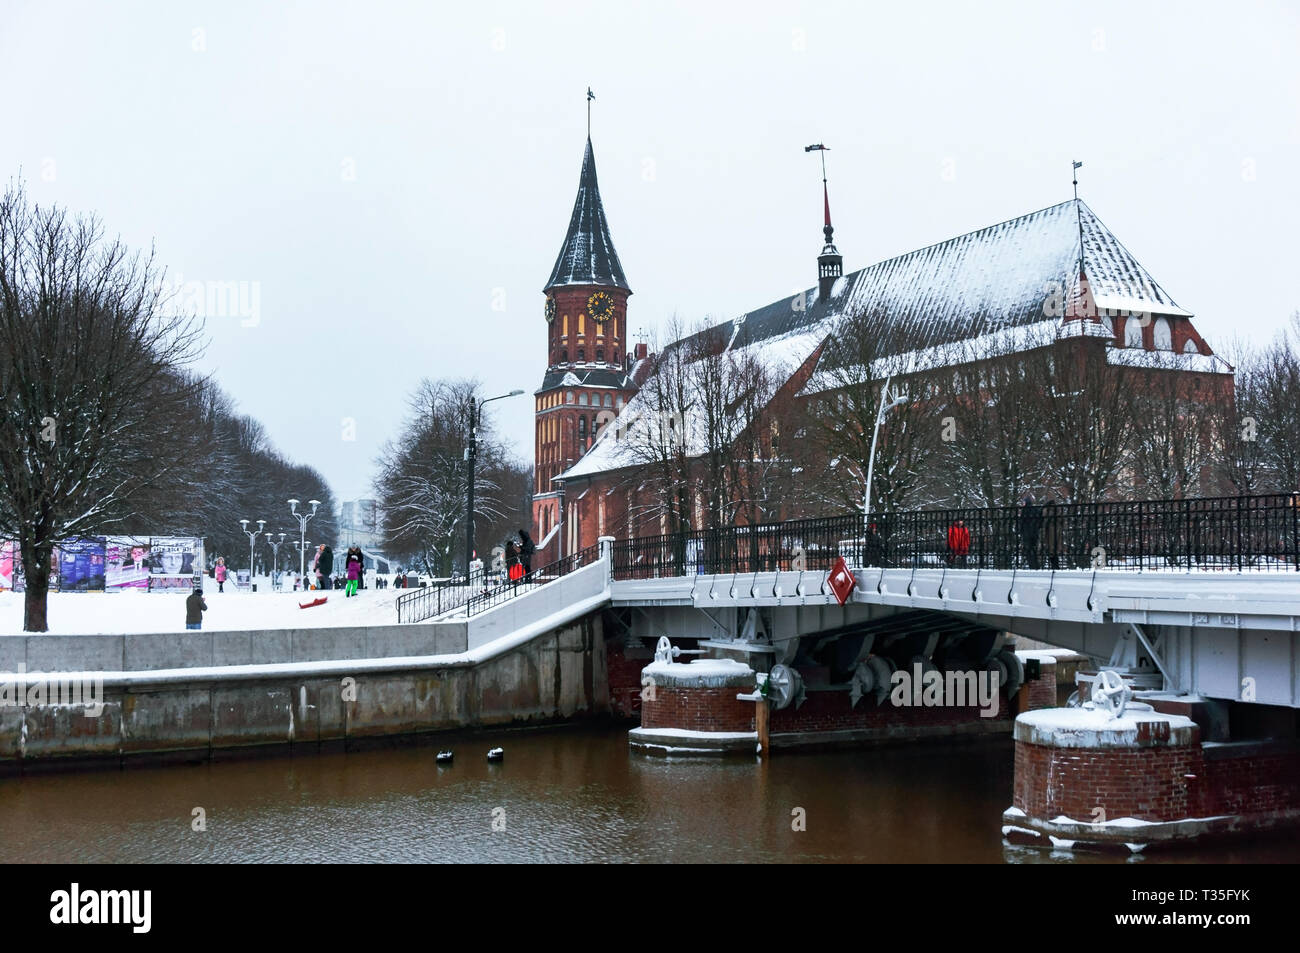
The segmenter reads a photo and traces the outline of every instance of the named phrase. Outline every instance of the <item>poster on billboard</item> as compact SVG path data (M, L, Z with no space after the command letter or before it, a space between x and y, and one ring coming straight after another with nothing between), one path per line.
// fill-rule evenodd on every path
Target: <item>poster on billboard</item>
M59 591L72 592L103 591L105 587L106 540L102 538L84 538L66 541L58 546L56 550L59 568Z
M149 559L150 573L148 587L151 591L170 590L189 593L203 569L203 540L197 537L167 537L155 536L149 538Z
M21 556L15 543L12 570L13 592L25 592L25 574L21 560ZM59 555L56 548L51 554L47 591L52 592L58 592L60 581Z
M147 590L150 571L150 541L148 537L113 536L105 539L105 573L106 591L113 592L134 589Z
M15 552L17 544L13 541L4 541L0 546L0 591L14 591L16 560Z

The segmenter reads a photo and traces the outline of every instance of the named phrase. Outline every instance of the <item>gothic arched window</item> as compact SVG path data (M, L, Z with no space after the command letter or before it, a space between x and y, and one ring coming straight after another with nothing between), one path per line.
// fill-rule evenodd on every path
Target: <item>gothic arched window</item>
M584 391L578 394L578 399L577 403L584 406L588 404L588 400L587 395Z
M1125 340L1125 346L1140 348L1144 346L1143 335L1143 325L1140 318L1136 315L1129 315L1125 320L1124 330Z
M577 352L577 361L581 363L585 362L585 348L579 348Z
M1157 318L1153 326L1153 344L1155 349L1165 351L1172 350L1172 329L1169 320L1164 317Z

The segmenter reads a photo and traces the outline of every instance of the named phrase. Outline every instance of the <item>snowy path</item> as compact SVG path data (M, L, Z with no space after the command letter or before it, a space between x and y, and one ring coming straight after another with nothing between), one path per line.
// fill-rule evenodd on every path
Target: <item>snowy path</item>
M204 630L277 629L396 624L397 618L394 603L401 590L363 590L355 597L346 599L343 590L324 592L263 592L252 593L236 592L229 582L223 594L208 580L203 593L209 609L204 615ZM52 593L48 598L48 619L50 633L105 634L185 631L185 594L169 593L120 592L116 593ZM0 592L0 635L22 634L23 593ZM300 610L298 603L310 601L318 596L328 596L327 604Z

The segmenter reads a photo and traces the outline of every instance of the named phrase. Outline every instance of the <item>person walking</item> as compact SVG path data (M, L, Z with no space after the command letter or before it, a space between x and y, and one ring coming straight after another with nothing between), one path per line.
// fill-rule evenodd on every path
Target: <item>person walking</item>
M224 585L227 575L227 569L225 563L224 557L218 557L216 563L214 570L214 577L218 584L218 589L219 593L224 593Z
M332 549L328 544L323 544L320 551L319 562L319 567L323 583L323 588L329 590L333 588L332 579L333 575L334 557Z
M362 567L362 556L359 547L352 547L347 550L345 559L346 587L346 597L356 596Z
M959 519L949 527L947 534L947 541L949 556L949 565L955 568L964 568L970 545L970 533L963 520Z
M527 530L521 528L519 531L521 541L520 546L520 558L523 568L523 580L527 582L531 574L533 556L536 550L535 544Z
M1060 569L1061 539L1060 515L1057 510L1055 501L1049 499L1042 508L1042 531L1044 551L1049 569L1055 571Z
M1021 501L1021 509L1017 522L1017 528L1021 542L1021 549L1027 569L1039 569L1039 543L1043 519L1042 508L1036 505L1032 494L1026 494Z
M520 562L519 548L514 539L510 538L506 542L504 555L506 574L506 579L511 582L516 582L522 575L522 566Z
M196 586L186 601L186 629L191 630L200 630L202 625L202 613L208 609L203 598L201 586Z

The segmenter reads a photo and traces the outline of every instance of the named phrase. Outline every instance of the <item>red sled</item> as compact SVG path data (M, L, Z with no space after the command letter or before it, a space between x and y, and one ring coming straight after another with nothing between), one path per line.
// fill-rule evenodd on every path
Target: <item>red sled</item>
M306 603L300 603L299 605L300 609L305 609L321 605L327 602L327 597L321 596L310 602Z

